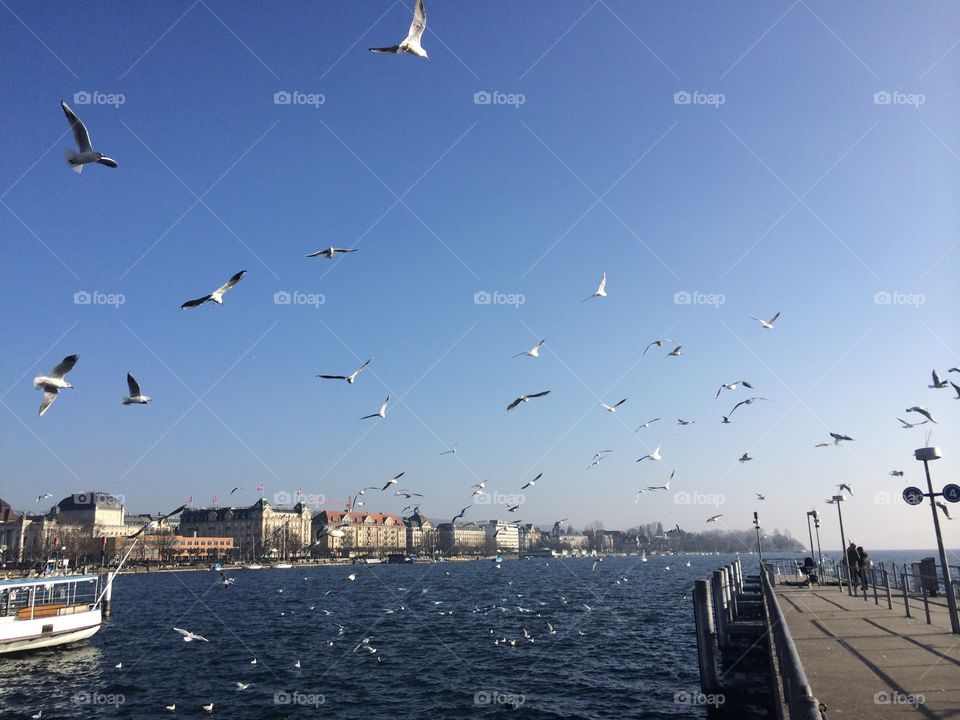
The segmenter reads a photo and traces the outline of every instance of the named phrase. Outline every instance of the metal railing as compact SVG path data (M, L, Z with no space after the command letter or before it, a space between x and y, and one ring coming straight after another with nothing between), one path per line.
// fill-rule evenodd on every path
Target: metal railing
M775 570L775 566L769 566L765 564L764 570L761 574L762 592L765 605L770 637L775 649L780 676L784 692L784 700L787 706L790 720L822 720L821 704L813 695L797 650L774 592L774 581L771 577Z

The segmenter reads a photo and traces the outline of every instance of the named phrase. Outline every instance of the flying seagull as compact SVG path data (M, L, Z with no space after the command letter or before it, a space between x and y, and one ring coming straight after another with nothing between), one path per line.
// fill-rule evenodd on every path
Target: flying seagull
M349 384L353 384L360 372L366 368L374 358L371 356L368 360L350 374L346 376L340 375L330 375L320 374L315 377L322 379L332 379L345 380Z
M852 497L853 495L851 487L847 484L845 483L841 483L837 485L838 489L842 492L844 491L848 492L851 496Z
M960 388L957 384L950 381L950 384L954 390L957 396L953 399L960 399Z
M695 421L691 421L682 419L681 418L677 418L677 423L682 426L690 425L691 424L695 424Z
M927 424L930 420L925 420L921 422L917 423L911 423L898 417L897 416L897 420L902 423L902 428L908 429L922 425Z
M397 483L398 479L402 477L405 473L405 471L393 477L389 480L387 482L381 489L381 491L385 491L388 487Z
M715 396L716 400L724 389L731 390L736 390L739 384L746 388L753 389L753 386L748 382L744 380L740 380L732 383L727 383L723 384L719 387Z
M458 444L458 440L451 449L443 452L439 455L453 454L456 455L457 453L457 448Z
M657 346L658 348L662 348L665 343L673 342L669 339L656 339L648 344L645 349L642 355L645 355L648 350L653 346Z
M182 512L187 506L185 503L174 510L166 514L162 515L156 520L152 520L148 523L144 525L131 535L125 537L132 539L147 531L160 527L167 519Z
M779 311L769 320L765 321L759 318L754 317L750 317L759 323L763 329L767 330L771 330L774 328L774 324L780 315Z
M954 519L950 516L948 508L946 504L940 501L936 501L936 506L940 508L943 512L945 516L948 520Z
M521 490L526 489L529 487L533 487L538 480L542 477L543 473L541 472L532 480L527 482L524 486L521 487Z
M134 404L147 404L151 399L150 397L143 394L142 393L139 385L132 375L133 374L128 373L127 380L129 395L123 398L121 402L125 405Z
M742 455L738 460L738 462L743 463L748 462L753 460L753 458L748 454L750 453L746 452L742 454Z
M604 403L600 403L606 411L611 413L615 413L618 407L626 402L628 398L624 398L613 405L608 405Z
M929 410L928 410L922 406L915 406L906 409L906 412L916 412L926 417L928 421L937 424L937 420L933 417Z
M423 0L416 0L413 18L407 36L400 44L388 47L368 48L372 52L386 54L401 54L408 52L418 57L428 58L427 51L422 48L421 41L426 25L426 14Z
M527 395L522 395L510 403L507 407L507 412L513 409L521 403L527 403L530 399L544 396L550 393L550 390L540 392Z
M650 459L654 461L658 461L662 459L660 452L661 446L658 445L656 449L651 453L647 454L636 460L637 463L645 459Z
M513 356L514 358L524 356L526 356L534 358L538 358L540 355L540 350L541 346L545 343L545 338L536 343L530 350L523 352L517 354Z
M736 404L726 417L731 417L735 410L742 405L749 405L758 400L768 401L770 399L763 397L752 397L747 399Z
M205 637L184 629L174 627L173 630L180 634L183 638L184 642L200 641L205 642L209 642Z
M949 381L942 380L936 370L937 369L933 369L932 374L932 384L927 387L933 389L943 389L947 387Z
M357 248L352 248L348 249L332 247L332 246L326 249L316 251L305 256L309 258L321 256L330 259L334 258L337 254L345 254L355 252L359 249Z
M678 357L683 354L681 345L677 345L673 350L668 353L666 357Z
M591 295L581 301L584 302L595 297L600 297L602 298L607 296L606 289L606 275L603 271L600 283L596 291Z
M759 493L755 493L757 500L762 501L766 500L766 496L762 494Z
M385 418L386 409L390 399L390 396L388 395L383 402L381 406L379 411L376 413L364 416L360 419L366 419L378 417L381 418Z
M39 416L43 416L57 398L60 389L73 388L71 384L64 379L65 375L71 371L78 361L78 355L74 354L64 358L49 374L36 376L33 381L34 387L44 391L44 396L39 409Z
M54 496L50 493L45 493L43 494L38 496L35 502L38 503L42 500L47 498L51 498Z
M716 522L717 519L724 516L721 514L717 514L719 515L714 515L710 517L706 520L707 523Z
M181 305L181 309L190 309L201 305L207 302L213 302L219 305L223 305L223 295L234 287L246 274L246 270L242 270L232 276L228 281L213 292L209 294L194 300L189 300Z
M602 450L595 453L590 464L587 469L589 470L592 467L599 464L600 462L608 457L608 454L612 452L612 450Z
M456 520L464 517L467 510L469 510L471 506L466 506L456 515L452 518L451 523L452 524L456 522Z
M830 432L830 436L834 439L834 445L838 445L842 441L854 441L854 439L847 435Z
M904 475L904 471L900 470L891 470L888 474L893 477L903 477Z
M634 432L635 433L642 429L647 428L654 422L655 422L661 419L662 418L655 418L646 422L638 427Z
M116 161L92 149L90 137L87 128L66 103L61 100L61 106L70 125L78 147L79 153L69 148L65 150L65 157L67 162L76 173L81 174L84 164L97 163L116 169L118 165Z

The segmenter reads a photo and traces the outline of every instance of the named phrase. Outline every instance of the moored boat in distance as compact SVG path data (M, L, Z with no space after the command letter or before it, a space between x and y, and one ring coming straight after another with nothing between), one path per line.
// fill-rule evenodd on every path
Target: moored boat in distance
M244 566L245 569L250 570L258 570L263 568L263 565L255 563L251 564L249 564Z
M283 562L285 563L277 563L272 565L272 568L279 569L290 569L294 566L290 563L287 563Z
M0 581L0 654L64 645L91 638L100 628L103 620L102 604L104 584L111 580L95 575L65 575Z

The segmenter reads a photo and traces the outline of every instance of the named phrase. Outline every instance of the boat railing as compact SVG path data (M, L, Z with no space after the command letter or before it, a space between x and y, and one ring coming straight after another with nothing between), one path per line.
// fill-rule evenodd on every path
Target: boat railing
M19 620L23 620L77 613L92 609L96 604L99 583L97 578L87 578L79 580L65 578L62 582L39 581L33 584L27 583L19 584L9 588L0 588L0 617L14 617Z

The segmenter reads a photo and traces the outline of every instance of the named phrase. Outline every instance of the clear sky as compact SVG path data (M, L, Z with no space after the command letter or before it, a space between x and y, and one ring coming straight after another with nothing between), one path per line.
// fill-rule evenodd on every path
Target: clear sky
M930 510L905 506L899 492L923 477L912 450L925 445L927 428L945 456L932 466L936 487L958 478L960 402L952 389L929 390L930 372L960 365L958 242L960 7L950 3L848 5L822 2L687 3L427 1L426 59L369 54L365 48L402 41L410 21L411 2L222 3L188 2L48 5L13 1L0 7L0 117L7 137L0 175L0 495L19 509L36 509L35 496L98 488L124 495L129 511L165 511L188 499L238 503L298 491L340 509L348 494L405 470L400 486L423 493L426 515L448 518L469 502L473 482L507 495L543 471L515 515L502 504L472 508L467 519L514 518L545 524L565 516L577 527L599 519L610 529L656 520L700 530L707 516L722 513L718 526L747 528L756 509L765 529L786 528L805 541L805 511L822 509L824 546L839 546L835 509L822 503L842 480L856 493L844 507L848 535L869 548L932 546ZM70 138L59 100L69 102L118 169L93 165L76 176L63 161ZM78 352L73 384L42 419L31 378ZM180 303L210 292L241 268L249 273L220 306L181 310ZM930 407L940 423L905 431L895 419L915 403ZM747 390L715 392L720 384L742 379L765 398L719 422ZM128 370L154 400L147 406L121 406ZM316 373L348 373L373 354L377 357L354 385L314 379ZM370 493L366 509L399 512L403 499ZM684 346L681 358L643 349L660 336ZM360 249L334 261L303 255L330 245ZM506 413L515 396L548 389L551 394ZM814 448L834 431L856 439L838 447ZM676 471L670 491L635 496L639 488L664 483ZM947 545L960 546L960 522L945 522ZM386 419L360 421L389 395ZM541 358L512 357L546 337ZM608 296L585 302L605 271ZM783 313L771 332L749 319ZM661 444L662 462L633 462ZM588 471L594 451L614 451ZM614 416L600 407L627 398ZM459 440L457 455L439 455Z

